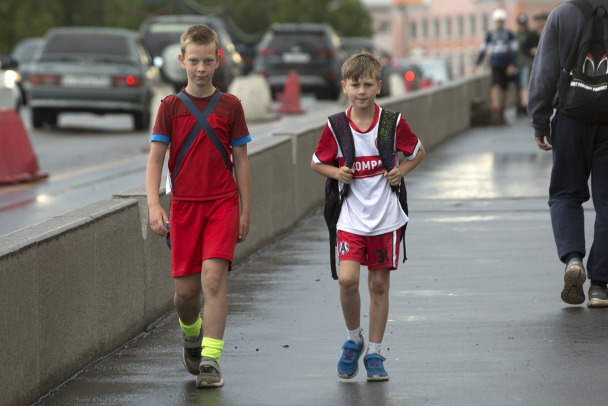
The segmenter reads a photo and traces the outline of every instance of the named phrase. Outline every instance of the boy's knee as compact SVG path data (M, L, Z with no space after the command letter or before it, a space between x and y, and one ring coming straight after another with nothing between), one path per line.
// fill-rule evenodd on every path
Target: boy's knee
M176 286L176 295L184 302L188 302L194 300L199 300L201 292L200 288L193 286L182 285L184 286Z
M382 296L387 295L389 290L390 280L388 275L378 273L374 273L368 280L368 287L370 295L377 296ZM381 271L373 271L376 272L383 272Z
M340 287L342 290L351 291L358 289L359 282L358 278L356 278L353 276L346 276L340 275L339 278L339 283Z
M369 286L370 296L377 296L375 297L386 296L388 293L389 287L388 283L384 283L372 282Z

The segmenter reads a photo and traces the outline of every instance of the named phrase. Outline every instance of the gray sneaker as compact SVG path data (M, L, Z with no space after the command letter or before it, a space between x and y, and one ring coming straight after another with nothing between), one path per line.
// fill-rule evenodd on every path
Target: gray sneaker
M581 258L575 257L568 261L565 272L564 279L564 287L561 293L561 297L564 302L570 304L581 304L585 301L585 297L583 289L583 285L586 279L586 276L583 264Z
M184 365L188 372L194 375L199 375L199 367L201 360L202 343L203 335L203 331L201 327L201 331L198 337L194 339L189 339L184 335L182 335L182 343L183 347L182 352L182 360Z
M608 290L603 288L599 286L590 286L588 293L589 300L587 304L587 308L601 308L608 307Z
M202 357L200 364L200 372L197 377L196 384L196 388L211 388L222 387L224 383L219 365L217 361L213 358L207 357Z

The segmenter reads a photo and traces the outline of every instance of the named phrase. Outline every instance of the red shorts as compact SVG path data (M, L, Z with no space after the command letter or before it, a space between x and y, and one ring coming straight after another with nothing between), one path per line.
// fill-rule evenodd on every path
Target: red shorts
M337 243L339 255L339 261L346 260L350 260L358 262L363 265L367 265L369 270L385 269L396 270L398 262L401 228L381 235L371 236L363 236L340 230L337 233Z
M240 218L239 201L238 195L221 199L205 201L187 201L171 200L170 229L172 268L172 277L178 277L193 274L201 271L203 261L212 258L222 258L229 261L229 271L231 267L238 234Z

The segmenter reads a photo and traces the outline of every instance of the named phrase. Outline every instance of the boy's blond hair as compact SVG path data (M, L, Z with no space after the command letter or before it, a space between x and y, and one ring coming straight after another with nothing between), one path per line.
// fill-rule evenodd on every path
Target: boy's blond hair
M377 57L370 53L364 51L355 54L348 58L344 63L341 70L343 79L344 80L350 79L356 81L363 77L369 76L379 82L382 67L380 62Z
M210 45L214 46L216 54L218 53L219 49L219 42L218 37L216 32L210 28L204 25L195 25L190 27L181 35L180 40L182 56L183 54L185 57L185 52L186 46L192 43L199 45Z

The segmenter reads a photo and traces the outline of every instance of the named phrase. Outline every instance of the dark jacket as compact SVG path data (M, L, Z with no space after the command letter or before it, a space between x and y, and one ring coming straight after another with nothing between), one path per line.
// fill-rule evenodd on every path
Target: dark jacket
M531 117L531 123L535 130L535 136L546 136L550 130L550 122L554 106L557 106L557 90L560 72L564 67L571 51L576 45L579 36L582 31L585 21L583 15L575 5L569 3L565 3L555 8L550 14L541 36L536 55L532 67L529 88L528 113ZM588 0L595 7L602 5L608 10L608 0Z

